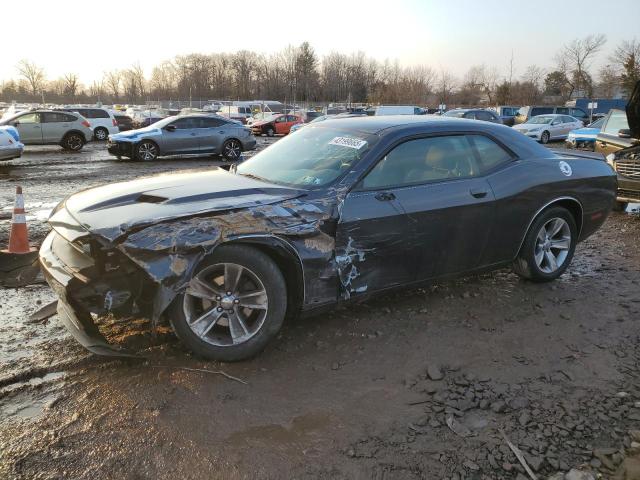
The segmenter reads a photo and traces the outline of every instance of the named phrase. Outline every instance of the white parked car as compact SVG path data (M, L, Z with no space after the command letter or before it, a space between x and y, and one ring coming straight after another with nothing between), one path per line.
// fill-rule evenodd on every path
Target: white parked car
M93 131L95 140L103 141L107 139L110 134L119 133L119 130L117 121L113 115L108 109L99 107L67 107L62 110L78 113L88 120Z
M570 131L583 127L583 122L574 117L567 115L553 114L535 116L531 118L525 123L519 124L511 127L543 144L551 140L566 139Z
M14 127L10 126L0 126L0 160L9 160L20 157L23 154L24 146L20 141L18 130Z

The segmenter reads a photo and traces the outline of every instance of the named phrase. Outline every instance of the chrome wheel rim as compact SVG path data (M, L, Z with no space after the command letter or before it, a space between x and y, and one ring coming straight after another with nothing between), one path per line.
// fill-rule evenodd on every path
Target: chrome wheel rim
M571 231L567 222L561 218L554 218L547 221L540 230L536 238L534 256L536 264L541 271L548 274L553 273L563 266L568 256L571 243Z
M68 138L67 143L68 148L72 150L77 150L81 148L82 146L82 141L79 136L73 135Z
M241 150L239 143L239 142L233 140L226 143L224 149L224 155L228 158L237 158L240 156Z
M157 155L156 151L156 147L152 144L148 143L144 143L138 147L139 157L146 161L155 159Z
M105 130L103 129L98 129L95 133L96 138L99 140L104 140L107 138L107 134Z
M216 346L231 346L243 343L255 336L264 324L268 311L268 297L263 283L253 271L241 265L230 263L221 263L207 267L196 274L188 284L183 301L183 309L187 324L193 333L206 343Z

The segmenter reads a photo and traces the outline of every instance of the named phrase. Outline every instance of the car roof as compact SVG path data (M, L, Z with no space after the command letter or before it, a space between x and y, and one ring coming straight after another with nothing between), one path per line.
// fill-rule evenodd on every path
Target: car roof
M458 129L462 126L473 129L479 122L472 120L441 116L409 115L391 115L387 116L353 116L353 118L346 118L340 119L336 125L343 129L346 124L351 129L360 131L366 133L375 134L387 129L394 128L409 127L433 127L439 130L450 128L454 130ZM323 127L329 127L338 120L330 118L323 122Z

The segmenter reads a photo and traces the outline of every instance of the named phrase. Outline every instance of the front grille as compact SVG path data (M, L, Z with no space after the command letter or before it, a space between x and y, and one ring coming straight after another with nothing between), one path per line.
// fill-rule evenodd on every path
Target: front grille
M633 199L640 199L640 190L618 189L617 194L618 197L628 198Z
M616 160L615 166L616 172L621 175L627 177L640 179L640 161L627 159Z

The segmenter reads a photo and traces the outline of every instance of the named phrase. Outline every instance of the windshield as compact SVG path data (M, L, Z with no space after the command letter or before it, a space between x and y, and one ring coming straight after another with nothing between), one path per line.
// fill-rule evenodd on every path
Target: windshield
M554 120L554 116L550 116L540 115L541 116L536 116L531 118L530 120L525 123L529 124L549 124Z
M302 128L295 134L284 138L241 164L237 168L237 174L251 176L273 183L302 188L323 186L332 182L355 165L378 139L373 135L341 129L317 127Z
M459 111L454 110L446 112L442 115L444 116L460 118L464 117L465 111Z

